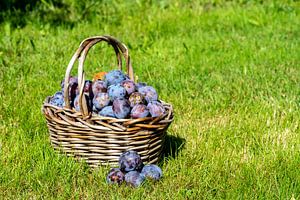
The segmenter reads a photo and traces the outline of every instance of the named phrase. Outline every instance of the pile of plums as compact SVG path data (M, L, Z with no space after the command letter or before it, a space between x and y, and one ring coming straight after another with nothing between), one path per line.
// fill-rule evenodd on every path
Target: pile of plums
M154 117L158 117L166 113L162 104L158 99L158 94L154 88L144 83L135 83L126 75L120 70L112 70L101 77L97 77L94 81L86 80L83 90L84 94L83 98L86 98L87 108L96 114L107 117L111 117L121 119L130 118L137 119L135 118ZM70 104L76 111L80 111L79 100L78 78L73 76L69 77L69 98ZM65 106L63 93L64 85L64 79L61 83L61 90L55 93L50 100L50 104L60 107Z
M146 180L144 179L149 179L154 181L158 181L162 176L162 171L157 165L151 164L144 165L139 154L135 151L130 150L125 152L119 157L119 168L112 168L109 172L106 178L107 183L112 184L121 184L125 181L127 185L129 185L134 187L138 187Z

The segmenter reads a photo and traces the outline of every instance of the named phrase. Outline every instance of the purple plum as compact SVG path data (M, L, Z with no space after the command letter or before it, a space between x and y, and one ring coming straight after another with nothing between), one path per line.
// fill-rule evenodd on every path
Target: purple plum
M52 105L60 107L63 107L64 105L64 96L62 92L60 91L59 91L55 93L51 98L49 103Z
M79 94L78 85L78 78L74 76L70 76L69 81L69 99L72 107L73 105L73 103L76 96L77 95ZM62 92L64 92L64 78L61 83Z
M133 107L138 104L143 104L144 102L144 98L142 94L138 92L136 92L132 93L129 97L129 102L131 107Z
M96 110L100 110L104 107L108 105L110 102L110 101L109 97L107 93L97 93L95 97L94 95L93 102L93 104L96 109Z
M121 154L121 156L119 158L119 166L121 170L125 172L134 171L138 171L142 170L143 166L143 163L140 156L136 151L130 150Z
M78 78L75 76L70 76L69 79L69 85L71 89L71 86L75 84L78 85ZM61 89L64 90L64 84L65 80L64 78L61 82Z
M148 116L149 112L149 111L146 106L147 105L142 104L138 104L134 106L131 111L131 117L134 118L143 118Z
M162 176L162 172L161 167L160 169L157 165L151 164L149 164L144 166L141 172L146 178L148 178L152 180L158 181Z
M144 86L146 87L142 87L138 88L138 92L140 92L144 97L148 104L149 103L152 101L157 101L158 99L158 95L156 91L153 87L149 86Z
M115 115L113 111L112 106L107 106L103 108L99 113L99 115L107 117L111 117L115 118Z
M112 184L118 184L120 185L124 180L125 176L123 172L118 168L112 168L109 172L107 176L106 175L106 179L107 183Z
M106 82L99 80L97 80L93 82L92 85L92 90L95 97L97 94L97 93L106 92L107 92L107 86Z
M116 117L116 118L120 119L124 119L129 115L130 111L130 106L128 102L128 100L124 99L115 99L113 102L113 107L112 105L113 112Z
M128 95L132 94L134 92L136 88L135 87L135 83L133 81L129 80L124 80L121 84L125 89Z
M125 81L126 77L123 73L122 71L118 70L113 70L111 71L105 75L104 79L107 84L107 86L118 84L120 84L124 79Z
M138 187L144 182L145 178L146 177L142 174L136 171L131 171L126 174L125 175L125 180L127 184L128 185L129 185L133 187Z
M148 103L147 107L152 117L158 117L164 114L165 114L165 109L161 103L157 101L153 101L149 103Z
M139 82L135 84L136 86L136 90L140 89L139 88L147 86L147 84L142 82Z
M118 84L119 85L112 85L108 87L108 93L109 97L112 101L116 99L121 99L125 98L126 92L125 88Z
M74 107L76 111L80 112L79 97L79 95L77 95L74 100ZM84 94L83 94L84 96L82 97L86 99L86 100L88 111L90 111L92 107L91 102L91 101L88 95Z

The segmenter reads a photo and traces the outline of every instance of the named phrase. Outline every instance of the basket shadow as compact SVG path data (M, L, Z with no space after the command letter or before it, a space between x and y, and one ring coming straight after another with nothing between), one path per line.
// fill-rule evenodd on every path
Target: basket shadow
M163 151L161 159L167 161L171 159L175 159L178 155L179 153L183 148L186 142L186 140L185 139L178 136L171 135L167 133L165 138Z

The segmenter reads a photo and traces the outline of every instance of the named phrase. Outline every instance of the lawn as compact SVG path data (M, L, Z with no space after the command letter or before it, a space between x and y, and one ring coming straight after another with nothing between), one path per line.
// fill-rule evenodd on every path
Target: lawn
M300 30L299 1L274 1L243 1L229 2L217 1L213 3L188 1L166 1L114 1L110 4L104 1L89 18L78 18L70 15L69 21L54 24L55 20L40 17L24 16L25 24L17 26L6 17L0 25L0 199L300 199ZM46 122L40 108L45 98L59 90L68 63L79 44L85 37L107 34L115 36L128 46L135 72L139 80L154 86L158 91L161 99L172 104L175 112L175 120L169 128L164 157L159 164L164 174L163 179L158 183L147 182L141 187L134 189L124 186L111 186L106 184L105 179L108 167L90 170L85 163L79 163L55 152L50 144ZM87 77L91 79L95 72L116 68L116 62L112 48L101 43L90 51L85 67ZM77 70L72 70L75 76Z

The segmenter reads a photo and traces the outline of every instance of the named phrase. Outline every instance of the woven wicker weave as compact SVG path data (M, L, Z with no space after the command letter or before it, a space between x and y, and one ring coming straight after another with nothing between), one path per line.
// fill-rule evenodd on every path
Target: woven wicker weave
M173 119L173 110L171 105L162 101L164 107L167 113L162 116L154 118L150 117L135 119L119 119L108 117L99 116L88 111L83 94L83 88L85 80L83 68L86 56L90 48L98 42L104 41L110 44L115 50L118 62L118 68L122 71L122 54L126 62L126 68L128 76L134 81L134 76L127 47L111 36L96 36L84 40L80 45L76 52L73 56L67 68L65 76L64 92L65 108L59 108L48 103L51 97L47 97L42 107L42 111L46 119L50 135L51 143L55 149L65 153L69 156L75 157L79 159L83 159L92 167L96 167L100 165L117 165L118 159L121 153L127 150L136 150L141 156L143 161L149 163L154 163L158 161L160 157L163 148L166 131ZM69 86L68 82L73 65L78 58L79 61L78 74L79 96L79 104L81 109L79 113L69 105Z

